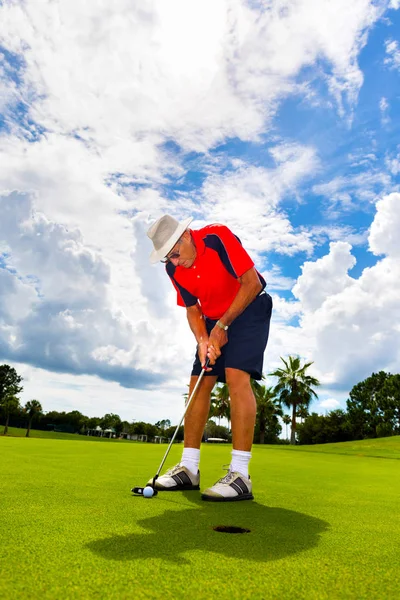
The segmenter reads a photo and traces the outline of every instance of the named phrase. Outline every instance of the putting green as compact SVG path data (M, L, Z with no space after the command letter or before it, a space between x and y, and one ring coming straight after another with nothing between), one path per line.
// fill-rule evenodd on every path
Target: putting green
M254 446L251 467L256 501L221 504L201 502L199 492L163 493L152 499L131 496L131 486L144 484L155 472L166 449L165 445L118 443L79 443L58 439L29 439L0 436L1 476L0 511L0 596L7 598L89 599L94 598L190 598L251 599L389 599L400 598L399 557L400 437L353 443L354 448L344 444L314 447ZM229 447L203 445L202 450L202 488L207 487L222 475L221 465L229 461ZM251 533L233 534L214 532L213 526L245 527ZM169 466L179 461L182 446L174 446L167 462Z

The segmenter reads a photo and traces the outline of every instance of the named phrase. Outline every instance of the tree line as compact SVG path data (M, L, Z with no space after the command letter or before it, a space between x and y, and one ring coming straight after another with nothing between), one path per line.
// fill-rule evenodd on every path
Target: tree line
M322 416L315 413L307 414L305 420L298 427L298 443L305 444L332 443L337 442L400 435L400 375L380 371L353 386L346 403L347 411L341 409L330 411L327 415Z
M45 413L40 402L32 399L22 407L18 395L23 390L22 379L10 365L1 365L0 370L0 417L5 426L3 434L7 433L8 426L27 427L27 437L33 424L36 429L58 431L84 434L99 427L103 430L112 429L118 437L122 434L137 435L146 435L149 439L159 435L168 438L172 436L176 426L172 426L169 420L165 419L154 424L148 423L122 420L117 414L109 413L101 417L88 417L76 410L68 412L49 411ZM300 403L309 402L316 394L311 386L320 385L317 380L305 373L312 363L301 365L299 357L289 357L288 361L282 360L285 366L270 374L278 378L278 383L273 389L253 380L252 385L257 405L257 415L254 441L260 443L285 443L280 438L282 427L280 419L285 423L291 423L292 441L295 440L296 420ZM230 406L229 391L226 384L218 384L212 393L209 417L205 430L204 440L214 436L231 441L230 424ZM292 417L284 413L282 406L293 408ZM183 438L183 427L181 427L176 438L179 442ZM221 425L221 419L228 420L228 427ZM296 382L295 389L290 388L293 376Z
M298 356L290 356L286 359L281 357L282 367L268 374L277 381L273 387L253 380L252 385L257 405L257 412L254 442L262 444L286 443L280 437L283 422L288 439L288 428L290 424L290 443L311 444L354 440L400 434L400 375L393 375L382 371L355 385L350 392L346 410L335 410L324 416L308 412L312 400L318 398L315 388L321 383L308 372L312 362L302 364ZM39 400L31 400L22 407L18 395L22 390L22 379L10 365L0 365L0 417L6 435L8 426L27 427L27 437L31 428L84 434L99 427L103 430L112 429L118 437L125 435L146 435L149 439L158 436L171 438L176 427L167 418L154 424L122 420L118 414L108 413L101 417L88 417L76 410L68 412L49 411L44 413ZM204 439L219 437L230 441L230 410L229 391L226 384L218 384L212 393L209 417L205 430ZM178 442L183 439L183 426L176 436ZM221 425L221 419L228 420L228 427ZM284 412L285 408L290 410L291 415Z

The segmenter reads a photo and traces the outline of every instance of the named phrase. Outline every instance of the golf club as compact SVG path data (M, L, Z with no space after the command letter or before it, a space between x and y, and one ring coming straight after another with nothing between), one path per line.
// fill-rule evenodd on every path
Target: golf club
M152 484L148 484L144 487L135 487L131 490L134 494L146 497L150 497L154 496L158 494L158 492L155 488L155 483L159 475L164 464L180 427L183 421L187 411L198 389L203 377L205 372L208 367L209 363L209 359L207 358L193 390L186 404L184 412L182 417L171 439L167 449L159 467L156 474L153 479Z

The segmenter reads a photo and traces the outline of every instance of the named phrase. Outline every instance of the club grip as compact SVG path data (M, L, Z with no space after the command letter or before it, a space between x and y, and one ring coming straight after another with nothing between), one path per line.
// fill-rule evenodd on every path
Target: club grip
M210 361L211 360L207 357L205 362L202 368L204 370L208 368Z

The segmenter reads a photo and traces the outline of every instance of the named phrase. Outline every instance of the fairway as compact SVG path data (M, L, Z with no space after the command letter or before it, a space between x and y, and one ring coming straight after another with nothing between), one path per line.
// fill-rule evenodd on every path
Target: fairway
M0 598L121 598L320 599L394 599L400 597L400 525L399 508L400 486L400 437L314 447L254 446L251 467L255 501L222 504L201 502L199 492L163 493L152 499L131 496L130 487L145 484L154 474L166 449L165 445L125 443L81 443L60 439L31 439L1 436L0 557ZM230 460L230 447L203 445L201 457L201 490L215 482L222 474L221 466ZM214 532L215 526L235 526L249 529L251 533L233 534ZM179 461L182 445L172 447L167 466Z

